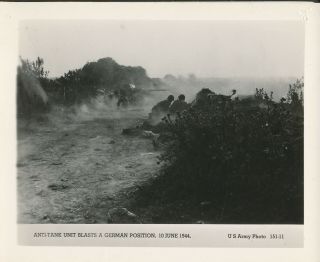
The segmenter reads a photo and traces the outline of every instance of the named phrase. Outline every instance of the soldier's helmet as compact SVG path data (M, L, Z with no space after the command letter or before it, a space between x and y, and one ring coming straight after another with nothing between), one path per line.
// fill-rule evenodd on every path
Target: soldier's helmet
M171 102L174 100L174 96L173 95L169 95L167 99L168 100Z
M183 94L179 95L178 98L179 100L184 101L185 99L185 95Z

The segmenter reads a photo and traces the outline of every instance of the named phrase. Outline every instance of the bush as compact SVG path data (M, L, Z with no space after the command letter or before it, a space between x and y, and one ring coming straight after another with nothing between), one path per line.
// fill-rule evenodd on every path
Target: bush
M282 101L278 103L272 101L272 94L268 95L262 89L256 91L255 98L249 103L245 101L234 101L224 99L208 103L196 104L173 120L169 117L165 118L167 132L171 134L171 139L160 159L164 164L163 175L159 177L155 184L161 185L159 191L168 201L192 198L200 201L211 200L224 218L222 222L265 223L303 223L303 118L302 95L296 100L292 99L286 102ZM296 92L302 90L296 87L295 91L290 87L290 96L296 98Z

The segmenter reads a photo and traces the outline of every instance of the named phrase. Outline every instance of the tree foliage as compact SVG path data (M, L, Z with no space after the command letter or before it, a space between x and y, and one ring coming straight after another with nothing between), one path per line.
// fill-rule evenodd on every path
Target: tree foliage
M45 105L48 100L50 104L56 104L71 105L84 102L96 97L101 94L106 95L113 95L118 97L124 95L131 99L130 101L136 101L142 98L146 93L148 88L158 88L161 84L160 80L155 81L147 76L145 69L139 66L136 67L120 65L111 58L102 58L95 62L89 62L79 69L70 70L61 77L54 79L48 79L49 72L44 68L44 60L39 57L36 60L31 62L27 60L21 59L21 64L18 68L18 93L19 101L21 111L24 111L27 107L31 110L37 108L45 96ZM25 93L34 93L31 101ZM41 97L36 95L41 93ZM37 98L41 98L38 102ZM38 92L33 92L35 90Z
M136 87L135 93L154 85L152 81L147 75L145 70L141 67L122 66L118 64L111 58L103 58L95 62L87 62L81 69L71 70L63 76L57 79L57 87L59 96L62 97L62 101L66 101L69 103L73 103L97 96L100 92L107 93L111 93L116 94L122 91L128 93L132 92L130 84Z

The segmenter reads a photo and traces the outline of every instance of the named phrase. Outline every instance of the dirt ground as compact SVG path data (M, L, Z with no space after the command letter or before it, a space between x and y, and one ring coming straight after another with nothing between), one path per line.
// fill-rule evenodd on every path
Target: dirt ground
M18 223L107 223L107 211L114 207L126 207L126 199L130 198L130 193L136 190L140 184L156 175L159 168L157 164L157 156L161 153L154 149L151 140L136 136L125 136L121 134L122 129L135 124L145 116L145 112L136 109L121 112L102 110L93 114L85 110L86 114L68 117L62 112L55 118L46 118L35 121L18 120L18 158L17 162L18 200Z

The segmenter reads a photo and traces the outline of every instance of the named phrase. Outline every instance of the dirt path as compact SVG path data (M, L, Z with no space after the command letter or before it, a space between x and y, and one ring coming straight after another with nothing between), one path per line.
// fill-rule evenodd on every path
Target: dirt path
M135 123L142 116L140 111L124 112L113 118L108 118L108 112L101 112L93 117L78 119L67 119L58 125L46 122L39 124L28 124L28 132L24 132L25 128L19 129L18 148L18 223L107 223L107 213L110 208L123 206L126 195L137 186L156 174L158 167L156 163L159 152L155 151L150 140L139 137L128 137L121 134L122 129Z

